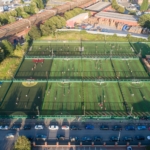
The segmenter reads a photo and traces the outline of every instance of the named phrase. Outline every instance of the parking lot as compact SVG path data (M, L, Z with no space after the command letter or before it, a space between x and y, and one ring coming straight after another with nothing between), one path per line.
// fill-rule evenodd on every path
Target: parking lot
M3 150L8 150L20 134L21 135L36 137L38 135L46 135L47 139L46 140L48 145L56 145L56 142L58 142L57 138L56 140L57 135L63 135L65 138L65 140L60 140L59 143L61 145L67 145L70 140L70 137L75 136L79 137L79 141L71 143L71 146L75 145L79 145L82 140L83 137L89 137L93 140L94 140L94 136L99 136L103 139L100 141L93 142L97 145L103 145L104 141L107 145L115 145L115 141L110 141L110 137L114 136L119 137L120 137L120 141L118 141L118 145L126 145L127 142L123 141L124 136L129 136L133 137L133 141L130 142L130 145L136 145L137 148L138 143L141 142L141 145L145 145L149 144L149 140L147 140L147 136L150 135L150 131L148 129L144 130L138 130L137 127L139 125L144 125L148 128L150 126L150 122L148 121L118 121L103 120L95 121L89 120L85 122L81 122L81 121L77 122L77 120L59 120L50 120L46 119L48 120L6 120L2 123L6 125L9 125L9 129L10 128L14 125L21 125L21 126L20 130L13 130L11 129L4 131L0 130L1 137L0 138L0 147L3 147ZM80 130L62 130L61 127L63 125L77 125L82 129ZM135 126L135 131L126 131L124 126L129 125L129 124ZM58 130L51 130L48 128L50 124L58 124L59 128ZM145 138L145 140L141 141L134 140L136 135L143 135ZM112 128L115 125L119 125L123 128L122 129L121 131L113 131ZM88 124L90 124L94 126L94 130L86 130L84 126ZM109 126L109 130L100 130L100 125L103 125L101 124L105 124ZM15 138L11 139L6 139L5 137L8 133L13 133ZM44 129L40 130L35 129L35 125L38 125L36 124L43 125ZM34 141L35 140L36 145L40 145L44 144L44 141L40 140L37 141L35 137ZM23 129L24 125L31 125L31 129L29 130L25 130ZM91 141L83 141L82 144L85 145L91 145Z

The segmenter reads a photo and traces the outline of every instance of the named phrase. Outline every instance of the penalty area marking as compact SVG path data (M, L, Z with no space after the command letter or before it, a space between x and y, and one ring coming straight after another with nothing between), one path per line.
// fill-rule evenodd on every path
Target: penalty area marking
M71 84L68 80L68 82L66 81L64 82L57 83L58 86L63 87L68 87L70 83L70 86L72 86L72 82Z
M26 87L31 87L35 86L38 82L30 81L25 81L27 82L22 82L22 85Z
M108 83L103 81L101 82L91 83L95 86L97 86L106 87Z
M144 83L142 82L137 81L139 82L137 82L133 81L135 82L127 83L131 86L129 87L136 88L142 88L144 85Z

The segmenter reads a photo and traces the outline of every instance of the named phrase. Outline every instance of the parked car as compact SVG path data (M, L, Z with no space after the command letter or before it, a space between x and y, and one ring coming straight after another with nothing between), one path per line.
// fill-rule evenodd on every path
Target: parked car
M36 138L36 140L41 140L45 141L47 138L47 136L45 135L37 135Z
M11 129L15 130L20 129L21 125L13 125Z
M57 138L55 139L60 140L65 140L65 136L63 135L57 135Z
M37 125L36 124L35 129L41 130L39 129L44 129L43 125Z
M78 127L80 126L75 125L71 125L70 128L70 130L80 130L82 129Z
M92 138L88 136L86 136L82 138L82 141L85 142L91 142L92 140Z
M131 130L135 130L135 127L131 125L127 125L126 127L125 125L125 130L129 130L127 131Z
M94 136L94 141L102 141L102 138L99 136Z
M131 130L135 130L135 127L131 125L127 125L129 126L125 126L125 130L129 130L127 131Z
M133 147L129 146L128 145L127 150L132 150L132 148Z
M12 133L8 133L6 136L6 138L14 138L14 135Z
M150 131L150 127L148 127L149 132Z
M26 137L29 141L33 141L34 140L34 136L26 136Z
M117 136L112 136L111 138L110 136L110 141L117 142L115 141L120 141L120 138L119 140Z
M129 136L125 136L123 139L123 141L133 141L133 138Z
M148 128L146 126L142 125L136 127L138 128L136 129L141 130L146 130Z
M147 136L147 139L150 140L150 136Z
M72 136L74 137L70 137L70 141L73 142L79 141L79 138L76 136Z
M0 125L0 130L8 130L9 128L10 127L6 125L2 125L1 127Z
M136 137L135 135L135 139L138 140L145 140L145 137L141 135L137 135Z
M102 130L109 130L109 126L107 125L101 125L100 128Z
M122 126L118 125L114 125L112 129L112 130L117 131L122 130Z
M69 126L65 125L63 125L62 128L62 130L69 130Z
M25 125L24 128L24 130L30 130L31 129L31 125Z
M57 125L50 125L49 128L51 130L58 130L59 128L59 126Z
M85 129L92 130L94 129L94 126L90 124L89 124L85 126Z

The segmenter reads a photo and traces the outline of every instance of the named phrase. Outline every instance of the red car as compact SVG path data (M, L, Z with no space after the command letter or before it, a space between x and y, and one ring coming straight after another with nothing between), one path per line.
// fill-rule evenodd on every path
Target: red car
M149 132L150 131L150 127L148 127Z

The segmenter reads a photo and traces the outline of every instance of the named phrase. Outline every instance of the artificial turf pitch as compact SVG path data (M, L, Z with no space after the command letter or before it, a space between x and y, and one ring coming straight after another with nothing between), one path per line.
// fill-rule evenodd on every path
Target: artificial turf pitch
M72 42L68 42L70 43L64 42L41 43L33 43L33 44L32 48L28 51L27 55L32 56L67 56L92 55L99 55L99 54L108 56L109 55L119 55L123 57L124 56L135 56L134 51L134 49L132 49L129 43L113 43L95 42L85 42L81 41L83 42L76 42L78 43ZM83 49L82 50L79 48L83 47Z
M36 68L34 68L35 62L34 64L33 59L25 59L23 62L16 75L15 78L22 79L31 79L29 78L36 79L83 79L81 80L88 79L96 79L121 78L138 79L145 78L149 78L149 77L148 73L147 73L139 60L139 59L115 59L106 58L108 59L101 58L97 59L93 58L90 59L86 58L80 58L76 59L66 58L61 59L57 58L59 59L44 59L44 63L37 63Z

